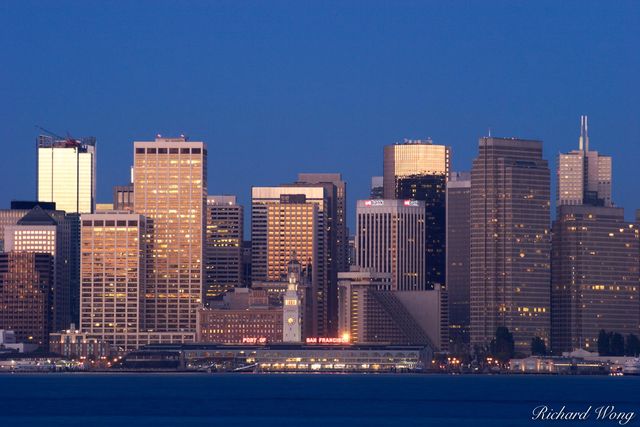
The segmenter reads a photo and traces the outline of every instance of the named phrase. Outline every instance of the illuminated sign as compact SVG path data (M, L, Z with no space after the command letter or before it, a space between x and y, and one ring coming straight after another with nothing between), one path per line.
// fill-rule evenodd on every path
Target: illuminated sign
M267 342L267 338L265 337L243 337L242 339L242 343L245 344L266 344Z
M310 337L306 338L306 344L345 344L350 342L348 335L341 337Z
M384 200L376 199L372 200L368 200L364 202L365 206L383 206L384 204Z
M416 200L405 200L404 202L404 206L411 206L415 207L419 206L419 202Z

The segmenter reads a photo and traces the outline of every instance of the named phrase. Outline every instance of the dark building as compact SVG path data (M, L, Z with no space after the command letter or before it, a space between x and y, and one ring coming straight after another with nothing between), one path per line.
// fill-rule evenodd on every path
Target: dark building
M447 281L447 290L449 306L449 337L451 341L451 351L463 351L468 349L469 341L470 313L470 204L471 177L469 172L451 173L447 188L446 210L447 216L446 222L447 228L447 251L446 255L447 263L446 273Z
M242 269L243 287L251 287L252 279L252 243L249 239L249 241L242 241Z
M370 199L384 199L383 182L383 176L375 176L371 178Z
M134 211L134 186L131 182L130 184L122 186L113 186L113 209L119 211Z
M54 284L54 274L53 259L52 254L23 252L2 252L0 256L0 329L14 330L18 342L33 343L47 349L52 323L52 311L53 301L52 288Z
M347 184L339 173L299 173L298 179L294 185L307 186L321 186L325 188L328 205L326 221L327 225L326 229L328 241L328 261L327 259L329 285L327 291L327 333L331 336L336 336L338 329L337 276L337 272L349 271L349 235L347 225Z
M542 142L512 138L483 137L479 141L479 155L473 162L471 177L471 345L487 346L494 337L497 327L506 327L513 333L516 352L530 353L532 339L537 336L548 342L550 327L550 174L547 161L542 158Z
M237 203L236 196L222 196L216 195L207 197L206 217L205 268L205 289L204 302L207 306L210 300L219 297L231 289L243 285L242 245L243 239L243 207Z
M436 284L445 286L446 260L446 214L446 185L449 173L450 161L450 148L446 146L436 145L429 140L406 140L400 144L389 145L384 147L384 199L406 199L421 200L425 202L426 255L425 260L426 265L425 272L426 287L433 290Z
M585 205L564 205L558 207L558 217L553 226L552 253L552 303L551 307L552 333L552 348L555 353L569 352L578 349L597 352L599 331L615 332L625 335L640 332L640 252L638 227L625 221L623 208L597 207Z

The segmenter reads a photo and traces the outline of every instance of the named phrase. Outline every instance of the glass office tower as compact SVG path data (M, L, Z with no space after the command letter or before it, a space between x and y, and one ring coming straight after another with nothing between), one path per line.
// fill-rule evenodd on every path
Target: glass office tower
M70 138L62 140L54 138L50 136L40 135L37 140L37 188L38 200L44 202L56 202L56 209L71 213L91 213L95 210L96 166L96 141L94 137L89 137L77 139Z

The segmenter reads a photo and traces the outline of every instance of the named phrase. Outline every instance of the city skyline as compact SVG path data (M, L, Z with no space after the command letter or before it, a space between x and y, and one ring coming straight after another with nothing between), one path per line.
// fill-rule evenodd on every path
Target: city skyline
M131 163L129 142L151 138L158 133L171 137L183 133L218 147L218 156L209 159L210 194L238 194L240 205L249 206L251 185L276 185L293 180L298 172L340 172L350 186L350 200L367 198L370 176L382 175L382 146L408 138L433 138L434 143L452 147L452 171L469 170L478 138L487 134L544 140L544 156L554 168L556 155L577 148L580 114L590 115L590 144L615 159L613 202L630 212L640 206L630 183L635 173L634 157L640 155L640 107L632 101L639 87L640 60L632 48L640 35L637 10L625 2L613 8L594 2L535 3L505 7L500 1L466 5L409 4L399 9L379 3L367 9L362 2L344 6L283 3L235 5L198 5L178 11L169 4L155 8L124 4L125 11L105 4L98 16L91 6L30 7L28 1L3 8L0 46L10 59L0 73L5 100L0 110L5 125L0 130L0 141L12 145L11 156L0 157L0 170L5 181L21 173L24 178L0 190L0 200L35 198L33 147L39 125L63 135L95 135L98 142L97 201L109 201L113 185L125 185ZM83 38L47 22L84 21L92 30ZM349 204L348 226L353 229L355 208ZM179 30L188 21L194 32L188 35ZM403 31L384 31L386 21ZM143 12L147 20L132 19ZM71 65L85 60L86 67ZM287 155L295 151L295 162Z

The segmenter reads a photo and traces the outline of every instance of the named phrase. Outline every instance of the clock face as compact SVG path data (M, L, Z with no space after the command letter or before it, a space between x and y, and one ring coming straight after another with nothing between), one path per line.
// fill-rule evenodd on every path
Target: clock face
M288 324L293 324L295 322L294 318L290 317L287 320Z

